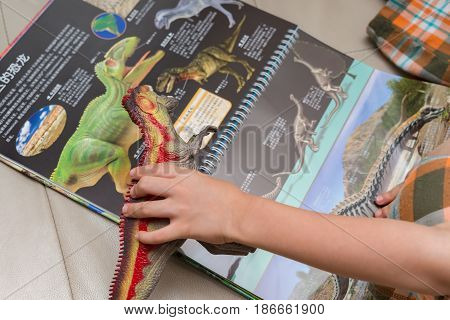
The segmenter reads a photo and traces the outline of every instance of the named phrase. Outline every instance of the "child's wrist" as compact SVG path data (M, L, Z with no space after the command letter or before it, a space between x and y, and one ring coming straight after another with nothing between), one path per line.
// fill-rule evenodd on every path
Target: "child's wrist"
M245 229L252 225L251 223L253 212L252 208L256 201L258 201L258 198L249 194L240 191L238 195L235 197L235 201L230 205L231 210L231 214L229 226L226 231L227 242L234 242L244 244L248 244L249 239L247 237L248 233Z

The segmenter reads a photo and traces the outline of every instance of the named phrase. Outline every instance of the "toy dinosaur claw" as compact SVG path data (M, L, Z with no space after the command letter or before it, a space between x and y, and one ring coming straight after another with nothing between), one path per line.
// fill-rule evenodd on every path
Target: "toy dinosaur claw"
M228 255L245 256L256 251L256 249L251 247L236 243L230 243L219 245L211 244L203 242L199 243L210 253L214 255Z

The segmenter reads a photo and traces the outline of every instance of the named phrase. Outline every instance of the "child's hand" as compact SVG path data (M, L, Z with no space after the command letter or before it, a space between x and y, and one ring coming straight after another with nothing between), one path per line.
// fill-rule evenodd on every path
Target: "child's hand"
M213 178L196 171L180 168L172 164L161 164L159 165L136 168L131 171L131 178L137 182L131 190L131 196L136 199L143 198L152 199L159 199L130 204L126 204L123 209L125 217L140 218L165 218L170 220L170 224L164 228L151 232L139 232L138 240L147 244L159 244L179 239L194 239L215 244L234 242L231 236L239 223L238 215L244 213L252 197L247 195L231 184Z
M375 212L375 218L387 218L389 215L390 208L390 204L394 201L401 189L403 185L404 184L400 184L395 187L389 191L382 194L378 196L377 197L375 201L377 205L383 207L381 208Z

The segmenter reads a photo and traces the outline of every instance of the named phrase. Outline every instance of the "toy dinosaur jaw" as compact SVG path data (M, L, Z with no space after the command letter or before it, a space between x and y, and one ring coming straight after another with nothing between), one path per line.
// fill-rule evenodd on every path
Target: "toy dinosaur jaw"
M439 116L444 113L445 109L446 108L440 108L426 107L421 110L421 112L422 116L425 121L428 121L433 119ZM450 109L450 107L447 107L447 109Z

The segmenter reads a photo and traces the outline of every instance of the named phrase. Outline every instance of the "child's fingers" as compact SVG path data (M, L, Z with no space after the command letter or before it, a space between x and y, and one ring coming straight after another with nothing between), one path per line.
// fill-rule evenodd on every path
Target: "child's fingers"
M132 198L137 199L152 195L156 197L167 197L171 189L177 182L170 179L167 179L158 177L144 176L131 188L130 193Z
M145 244L161 244L175 240L179 238L177 233L177 229L170 224L169 225L158 230L150 232L144 232L142 231L137 233L137 237L136 235L137 240Z
M390 209L390 206L387 206L380 209L375 212L375 218L388 218Z
M386 205L390 203L394 200L401 189L402 185L403 184L400 184L398 185L389 191L377 196L376 200L376 204L377 204L381 206Z
M123 206L122 212L126 217L133 218L172 218L171 210L171 206L168 199L160 200L143 202L135 203L128 203Z
M152 176L166 178L175 178L178 174L187 170L177 166L173 163L162 163L160 164L153 164L135 168L130 171L130 177L134 180L139 180L145 176Z

